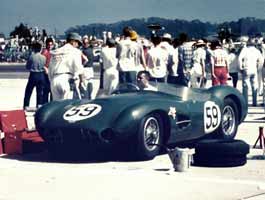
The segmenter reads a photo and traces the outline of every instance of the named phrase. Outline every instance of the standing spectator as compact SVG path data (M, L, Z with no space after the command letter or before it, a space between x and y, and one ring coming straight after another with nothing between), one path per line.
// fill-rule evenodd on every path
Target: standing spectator
M211 59L212 71L211 69L212 77L212 84L213 86L218 85L227 85L228 73L228 55L227 51L222 48L220 43L218 40L211 42L212 55Z
M206 55L205 44L203 40L198 40L195 44L195 49L193 53L193 66L191 76L191 87L196 88L198 88L203 87L204 79L206 78L205 65Z
M44 69L45 69L45 77L46 83L43 92L43 103L46 103L50 101L48 100L52 100L52 97L50 87L50 82L48 76L48 69L51 57L51 55L50 51L52 50L54 43L52 38L47 38L45 42L45 47L42 51L42 56L43 54L46 58L46 61ZM49 97L50 94L50 99Z
M172 44L172 36L168 33L164 33L162 37L162 40L160 44L161 48L165 49L167 51L168 55L167 68L168 74L167 78L167 82L172 83L174 83L174 80L173 80L175 77L176 71L174 72L172 68L174 66L173 59L173 55L175 50Z
M108 46L103 47L101 53L102 62L104 71L104 91L105 95L110 95L113 90L117 87L119 80L117 67L118 61L116 57L116 44L115 40L111 39L107 39L106 44Z
M169 57L168 70L167 82L173 84L177 84L178 79L178 75L177 70L178 72L179 58L178 50L180 43L178 38L175 38L173 41L173 48L172 55Z
M84 87L83 77L84 69L81 58L82 53L77 47L82 44L81 37L78 33L72 32L67 35L67 43L63 46L51 52L51 59L49 67L49 77L51 84L51 89L53 100L72 99L73 97L73 92L70 87L69 80L78 77L80 81L78 85Z
M179 57L178 76L178 84L186 86L190 86L190 81L191 71L193 64L193 59L192 61L193 55L193 49L192 44L188 39L188 35L185 33L181 33L179 36L181 46L180 44L179 49Z
M138 33L137 35L136 31L131 31L131 37L130 35L131 40L137 44L137 46L135 60L136 72L141 71L146 69L146 61L144 53L143 45L139 42L139 44L137 40L138 38Z
M97 91L96 93L93 81L94 76L93 61L94 59L93 48L92 44L91 44L88 36L86 35L84 36L83 37L83 41L82 52L85 57L86 57L84 60L84 73L85 77L84 77L86 88L86 93L85 98L91 99L95 99Z
M228 58L229 68L228 66L229 71L229 75L232 77L233 87L236 88L237 88L238 76L239 69L238 56L237 57L235 48L232 48L229 53Z
M125 27L123 30L123 34L124 38L118 43L117 50L118 67L119 73L119 83L123 83L127 82L136 83L136 76L137 70L135 61L136 57L137 48L138 48L137 44L131 40L131 35L132 29L129 27Z
M154 45L148 52L147 59L147 68L150 73L151 76L150 81L165 82L165 78L167 74L168 55L168 53L165 49L160 46L161 41L161 37L154 35L151 39Z
M262 87L265 87L264 85L265 83L264 84L265 78L265 38L264 38L261 43L261 52L264 59L263 64L263 66L260 66L258 69L258 92L260 96L265 95L263 92L264 88Z
M34 88L36 87L36 93L37 99L36 104L37 102L37 107L41 106L43 103L43 87L44 89L46 83L45 80L45 72L44 67L46 62L46 58L40 53L42 46L42 44L38 42L34 42L36 43L33 43L32 48L33 51L28 60L27 59L26 67L30 72L28 81L26 87L25 91L23 108L25 109L29 106L30 102L30 99Z
M261 52L255 47L251 40L249 40L246 47L244 47L241 51L239 55L239 68L242 74L243 91L243 95L248 103L248 88L250 88L251 86L252 92L252 104L253 106L257 106L257 92L258 84L257 75L257 71L260 65L263 65L264 60L263 59Z

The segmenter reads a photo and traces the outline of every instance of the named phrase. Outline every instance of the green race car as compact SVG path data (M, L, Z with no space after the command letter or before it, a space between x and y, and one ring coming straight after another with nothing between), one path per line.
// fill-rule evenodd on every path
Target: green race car
M135 84L126 84L120 85L114 93L110 96L93 100L70 100L56 101L46 104L36 111L35 118L35 124L38 131L48 145L51 151L55 149L62 149L71 146L81 146L88 149L99 148L114 148L121 147L120 151L133 153L136 159L151 159L158 155L162 147L179 142L187 141L210 136L214 138L233 139L237 132L238 126L245 118L247 114L247 103L239 91L229 86L217 86L206 89L195 89L163 83L156 83L157 91L140 90Z

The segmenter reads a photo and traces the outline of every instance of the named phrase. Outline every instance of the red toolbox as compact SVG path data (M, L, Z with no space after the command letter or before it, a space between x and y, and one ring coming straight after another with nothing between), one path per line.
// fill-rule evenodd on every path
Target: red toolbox
M30 152L32 149L32 144L37 145L43 143L42 139L36 131L32 130L28 130L28 125L27 118L26 114L24 110L13 110L11 111L0 111L0 130L5 133L4 134L4 145L3 150L5 154L21 154L26 152Z

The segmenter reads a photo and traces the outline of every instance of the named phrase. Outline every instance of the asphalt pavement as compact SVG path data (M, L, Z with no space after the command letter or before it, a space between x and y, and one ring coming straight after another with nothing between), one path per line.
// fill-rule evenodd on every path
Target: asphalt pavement
M262 149L251 149L246 166L223 168L197 167L191 166L187 172L175 172L171 162L167 154L161 155L150 161L140 162L129 162L112 160L100 162L60 162L52 160L48 157L46 152L26 155L16 155L12 156L4 155L0 157L0 200L48 199L85 199L118 200L126 199L131 200L144 200L148 199L157 200L159 199L172 200L180 199L185 200L230 200L234 199L265 200L265 157ZM23 71L2 71L0 66L0 91L1 95L0 106L0 110L6 110L21 109L23 103L24 91L27 80L27 72ZM259 128L265 126L265 112L264 107L249 107L248 115L244 123L239 126L237 138L246 141L252 148L257 139ZM31 106L35 105L35 92L31 101ZM11 77L5 77L3 73L8 73ZM262 104L262 97L259 97L259 104ZM97 85L99 80L94 80Z

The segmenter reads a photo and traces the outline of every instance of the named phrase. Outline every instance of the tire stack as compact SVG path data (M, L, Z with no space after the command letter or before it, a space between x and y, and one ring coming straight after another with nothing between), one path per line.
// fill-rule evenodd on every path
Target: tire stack
M212 167L232 167L245 165L247 161L247 155L249 152L250 148L248 144L241 140L234 140L214 139L208 140L203 140L197 143L195 147L195 153L193 157L193 165L197 166Z

